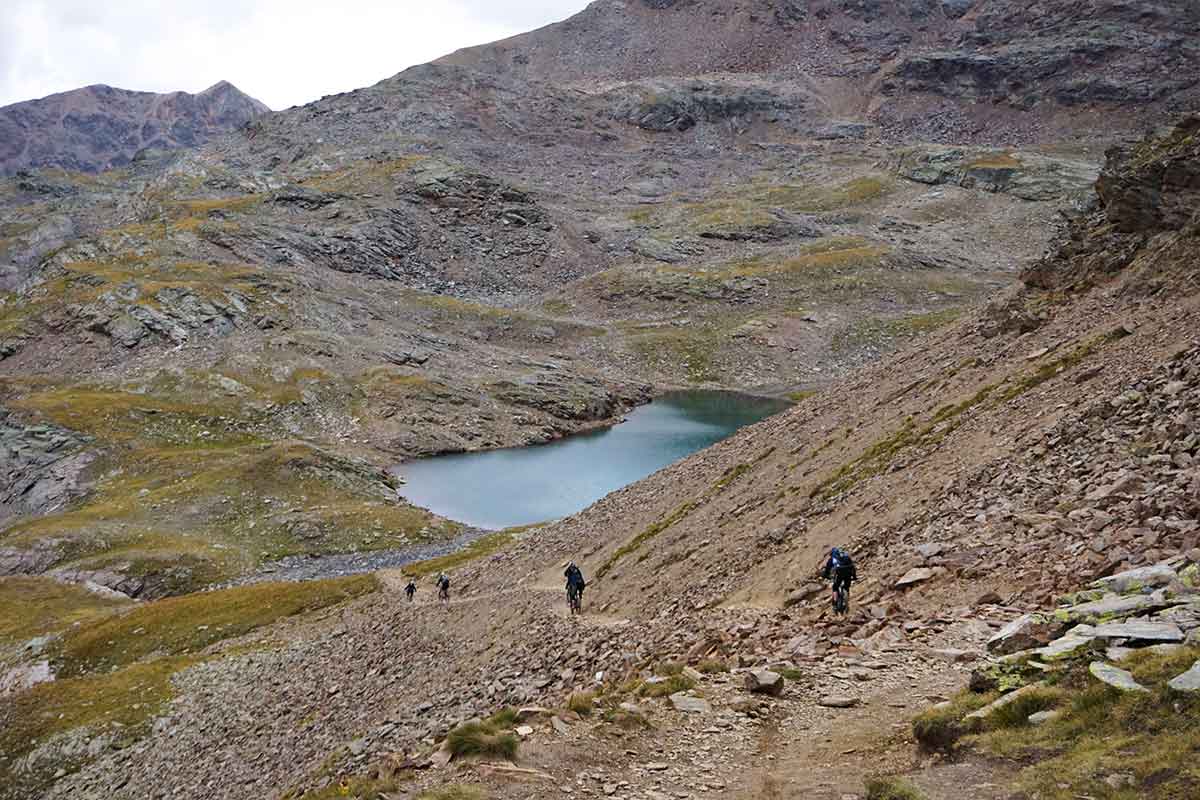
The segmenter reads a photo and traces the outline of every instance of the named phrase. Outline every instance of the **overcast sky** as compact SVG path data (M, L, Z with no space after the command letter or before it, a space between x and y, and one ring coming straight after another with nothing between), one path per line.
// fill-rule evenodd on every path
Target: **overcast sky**
M277 110L374 83L415 64L424 63L459 48L499 39L569 17L587 5L587 0L217 0L0 0L0 106L96 83L130 89L156 91L199 91L224 79Z

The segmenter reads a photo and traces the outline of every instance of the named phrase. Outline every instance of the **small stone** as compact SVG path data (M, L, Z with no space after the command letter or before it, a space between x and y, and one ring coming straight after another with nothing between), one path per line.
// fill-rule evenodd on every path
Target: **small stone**
M927 581L936 575L934 569L919 567L910 570L894 584L894 588L901 589Z
M522 738L526 738L530 736L534 733L534 729L530 726L526 725L521 725L523 726L518 726L515 730L518 735Z
M670 696L670 701L676 710L687 713L709 714L712 710L711 705L703 699L690 696L681 692Z
M664 771L668 769L669 765L665 763L661 762L653 762L648 764L647 764L645 768L650 771Z
M1038 726L1056 721L1062 717L1062 712L1050 710L1034 713L1028 717L1028 722L1034 726Z
M818 701L818 705L826 708L845 709L851 708L859 705L860 701L858 698L846 695L830 695L822 697Z
M744 684L746 689L753 693L760 693L778 697L782 695L785 684L785 680L782 675L769 670L761 669L753 669L746 673Z
M551 724L554 730L561 735L565 735L570 732L570 728L559 716L553 716L551 719Z

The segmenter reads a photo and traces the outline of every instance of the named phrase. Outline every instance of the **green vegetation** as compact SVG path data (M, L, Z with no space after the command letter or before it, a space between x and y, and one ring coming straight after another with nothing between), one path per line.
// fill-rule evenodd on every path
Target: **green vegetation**
M575 692L569 698L567 704L568 709L582 716L590 716L595 709L596 692Z
M962 738L963 743L986 753L1028 764L1017 778L1018 790L1050 800L1071 800L1084 796L1126 799L1166 800L1187 797L1200 780L1200 764L1196 757L1200 740L1200 698L1170 691L1167 681L1187 670L1200 656L1200 648L1186 647L1173 652L1139 651L1121 663L1149 692L1120 692L1095 681L1088 673L1086 659L1069 665L1066 670L1051 677L1051 686L1028 694L990 717L982 732ZM926 712L914 722L914 731L923 743L949 740L965 733L961 718L993 696L962 694L948 708ZM1026 723L1029 714L1050 708L1060 710L1061 718L1035 726ZM1115 775L1122 776L1115 786L1105 780Z
M59 768L74 770L84 763L85 757L80 754L74 762L38 765L31 771L13 769L15 762L55 736L84 728L113 737L114 745L126 745L144 736L153 718L174 695L171 679L174 673L196 662L187 658L161 658L144 664L136 664L112 673L91 677L69 678L41 684L18 694L0 698L0 750L8 759L0 762L0 784L12 788L20 787L33 796L52 781L52 774Z
M688 382L695 384L721 381L722 373L714 361L716 352L720 347L722 339L711 329L694 329L665 330L642 333L630 337L630 342L634 349L643 359L660 365L668 370L675 365L682 365Z
M449 571L472 561L485 557L508 547L515 541L515 534L511 531L502 531L485 535L473 541L467 546L447 555L412 563L403 567L404 574L414 577L420 577Z
M129 602L102 596L79 586L41 577L12 576L0 578L0 608L4 608L4 614L0 616L0 645L22 643L35 637L67 630L75 624L94 620L127 606Z
M373 574L345 578L295 583L266 583L170 598L140 605L93 625L76 628L63 637L56 650L60 674L69 677L124 667L152 654L175 656L194 654L217 642L240 636L284 618L314 611L377 591L381 585Z
M697 502L689 501L677 507L672 513L656 522L645 529L628 542L617 549L598 569L596 574L598 578L604 577L621 558L639 550L641 546L686 517L699 506Z
M167 593L182 593L244 573L264 561L301 553L316 554L398 547L455 533L459 526L438 524L427 512L397 503L388 476L364 464L349 461L298 441L256 445L136 448L120 459L124 469L111 472L80 507L17 524L2 534L6 546L31 547L46 539L54 538L61 556L56 566L117 570L125 574L149 578Z
M730 468L697 500L685 502L676 508L672 513L649 526L615 551L597 570L597 578L602 577L610 571L620 559L639 550L642 546L686 517L703 503L720 493L738 479L752 470L753 466L767 458L776 450L773 446L761 452L751 463L741 463Z
M690 690L695 687L695 681L683 674L677 674L668 677L664 680L655 682L641 682L636 691L639 696L649 698L665 697L676 693Z
M909 782L898 778L890 777L876 777L866 780L866 800L925 800L925 795Z
M849 490L862 481L887 472L902 452L915 448L932 448L938 445L964 422L968 411L980 406L994 408L1012 400L1075 367L1107 344L1127 334L1119 330L1080 344L1062 356L1042 364L1031 371L981 388L972 396L958 403L943 406L923 423L911 417L906 418L895 431L874 443L855 459L843 465L811 490L810 497L828 499Z
M915 718L913 722L913 734L917 742L926 750L947 752L953 750L960 738L967 733L963 720L966 715L987 705L998 697L993 694L980 694L964 692L949 702L932 707Z
M728 673L730 670L728 663L724 661L708 659L700 662L696 668L700 673L705 674Z
M453 729L446 737L446 747L454 757L497 757L510 760L515 759L519 746L519 738L513 734L503 731L500 727L488 721L482 722L468 722Z
M916 337L948 325L962 315L962 308L950 308L937 311L890 319L866 318L860 319L835 335L832 341L832 346L835 351L842 352L851 351L867 346L891 346L897 341Z

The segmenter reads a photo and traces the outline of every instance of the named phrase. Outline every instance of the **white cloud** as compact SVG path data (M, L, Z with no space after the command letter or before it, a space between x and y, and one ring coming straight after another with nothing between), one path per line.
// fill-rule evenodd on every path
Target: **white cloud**
M276 109L301 104L325 95L370 85L415 64L424 63L459 48L499 39L570 16L586 6L586 0L345 0L340 3L290 0L106 0L5 0L0 15L0 106L100 82L126 89L157 91L198 91L225 79Z

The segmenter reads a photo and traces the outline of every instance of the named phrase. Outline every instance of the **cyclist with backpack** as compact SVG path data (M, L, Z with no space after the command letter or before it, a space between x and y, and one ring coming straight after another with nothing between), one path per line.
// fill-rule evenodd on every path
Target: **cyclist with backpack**
M415 579L411 578L410 579L404 590L408 600L410 603L413 601L416 590L416 586Z
M857 578L857 571L853 559L847 551L839 547L833 547L821 574L824 579L828 580L832 578L832 596L834 608L838 613L845 613L848 608L848 599L850 586ZM844 606L841 598L844 591Z
M572 613L581 613L582 595L586 585L582 572L572 560L568 564L564 573L569 607Z
M448 601L449 599L450 580L447 574L443 572L438 575L437 584L439 592L439 599L443 601Z

